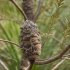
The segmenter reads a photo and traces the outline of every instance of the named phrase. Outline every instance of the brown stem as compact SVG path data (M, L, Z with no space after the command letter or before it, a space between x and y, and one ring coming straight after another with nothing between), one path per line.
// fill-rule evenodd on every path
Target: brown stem
M29 70L32 70L33 65L35 61L30 61L30 65L31 64L29 68Z
M25 19L28 19L25 13L17 3L15 0L10 0L19 10L21 12Z
M35 23L37 19L39 14L40 14L40 11L42 6L43 0L39 0L39 1L38 5L37 10L34 16L33 20Z
M15 45L19 47L21 46L16 43L8 40L6 40L0 39L0 41L10 43Z
M34 63L35 62L31 60L31 61L23 55L20 66L19 65L19 70L32 70L32 68Z
M23 2L22 7L26 15L29 20L32 20L34 15L33 12L33 0L23 0ZM25 19L26 21L26 18Z
M50 58L46 60L47 59L41 60L37 60L36 59L35 64L40 65L47 64L57 60L61 58L62 58L62 57L70 48L70 43L62 52L54 57Z
M23 57L22 58L21 63L19 67L19 70L29 70L30 65L30 61L27 59Z

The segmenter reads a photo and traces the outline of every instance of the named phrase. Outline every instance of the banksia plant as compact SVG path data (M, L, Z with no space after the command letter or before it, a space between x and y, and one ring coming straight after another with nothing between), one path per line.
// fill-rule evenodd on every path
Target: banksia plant
M33 3L33 0L22 0L24 2L22 3L22 8L20 7L17 2L18 0L10 0L9 2L12 2L17 8L19 10L24 17L24 23L22 21L18 21L18 19L20 19L20 17L19 18L17 18L17 20L14 19L6 18L6 17L0 15L0 21L2 21L2 20L8 20L8 22L1 22L2 24L0 24L0 26L1 28L0 28L0 32L1 34L0 35L1 37L0 38L3 38L3 39L0 39L0 41L4 42L4 43L7 47L5 48L2 48L2 50L0 50L0 65L4 68L4 70L55 70L58 69L59 70L61 69L61 70L64 70L65 69L69 70L70 69L70 66L68 67L69 64L68 62L69 62L69 59L70 59L69 55L70 56L70 54L69 53L65 54L66 52L68 52L69 49L70 49L69 37L70 38L69 30L70 31L70 22L69 19L70 17L67 18L67 16L66 17L65 20L62 20L64 16L61 18L62 15L62 9L64 13L64 10L63 9L66 7L64 4L65 3L65 0L45 0L43 1L43 0L38 0L38 6L37 3L35 3L36 5ZM13 5L9 3L9 5L7 5L7 3L6 3L7 7L6 7L3 5L2 10L4 6L4 12L8 14L8 17L12 17L13 13L12 14L8 14L9 13L9 11L14 12L14 15L13 18L16 18L14 16L18 17L17 16L21 16L19 12L17 13L17 15L16 15L17 10L16 9L15 7L13 7ZM39 23L38 25L39 25L40 29L42 29L41 33L42 35L40 35L40 32L36 23L35 22L37 21ZM34 15L34 8L33 8L33 4L34 4L35 7L37 6L37 9ZM59 66L61 66L62 63L67 60L68 62L64 63L63 67L62 68L61 67L59 68ZM50 64L42 67L42 66L37 66L37 67L35 65L44 65L44 64ZM23 25L21 25L21 28L20 25L16 25L15 22L20 24L20 23L23 23ZM41 58L44 58L41 60L41 59L38 59L39 56L40 56L40 54L42 55ZM6 26L3 23L10 23ZM37 20L38 19L38 17L40 14L41 16L39 17L40 20ZM14 23L13 24L10 22L9 21L13 21ZM0 2L3 2L3 4L4 4L5 1L3 2L3 0L1 1ZM42 45L41 45L41 40L43 41ZM18 48L15 48L15 46L18 46ZM42 54L41 54L41 50L43 51ZM37 2L37 0L34 0L35 2ZM0 43L0 46L3 46L3 45L1 45L1 43ZM20 38L17 36L20 35ZM0 5L0 9L1 9L1 5ZM12 10L9 9L12 8ZM0 10L0 13L1 13L1 10ZM5 12L5 9L7 12ZM23 21L23 18L21 17ZM15 41L15 42L12 42L12 41ZM8 6L9 8L7 8ZM67 12L65 11L65 13ZM41 37L43 38L41 39ZM21 40L19 41L19 39ZM17 43L19 43L18 45ZM43 46L43 48L41 48ZM21 51L23 52L21 53ZM56 60L58 60L57 62ZM54 62L55 60L56 62ZM66 15L66 14L63 14ZM9 44L6 44L9 43Z
M23 54L21 62L19 69L20 70L31 70L31 69L33 65L33 64L37 58L38 58L41 53L41 38L40 33L37 26L33 21L32 18L33 20L33 0L23 0L23 9L28 19L29 20L24 19L26 20L22 26L21 27L21 32L20 37L21 43L21 47Z
M29 68L29 66L31 66L31 64L33 64L38 57L41 54L41 36L40 36L40 33L36 24L33 23L32 21L29 20L26 20L21 28L20 40L21 39L21 48L23 53L23 57L21 62L21 65L20 65L20 70L25 70L26 68ZM26 68L24 67L26 65ZM32 63L30 64L30 63Z

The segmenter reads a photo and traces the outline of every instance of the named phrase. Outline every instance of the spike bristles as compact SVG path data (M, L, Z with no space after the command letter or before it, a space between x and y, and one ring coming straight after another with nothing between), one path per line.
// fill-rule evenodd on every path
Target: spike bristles
M26 20L22 26L21 27L20 39L21 41L21 47L23 54L23 59L24 59L28 60L32 62L33 61L34 62L37 58L38 60L38 58L41 53L41 38L40 33L36 24L33 22L29 20ZM22 70L22 69L21 68L21 70Z
M22 50L25 56L26 57L31 60L33 60L38 56L41 54L41 38L40 33L36 24L35 24L31 21L30 20L26 20L21 28L21 36L20 34L21 46Z

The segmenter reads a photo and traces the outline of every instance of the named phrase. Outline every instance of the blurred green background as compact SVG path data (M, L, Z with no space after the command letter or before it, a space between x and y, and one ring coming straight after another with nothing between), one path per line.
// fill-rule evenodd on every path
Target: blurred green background
M69 43L70 45L70 0L43 0L43 5L41 9L40 14L36 22L36 23L38 26L41 33L42 41L42 53L40 57L40 59L49 58L54 56L61 52ZM24 18L17 8L8 0L0 0L0 39L8 40L14 42L18 44L20 44L20 38L19 40L20 31L20 27L23 23L24 22ZM0 60L6 65L9 70L18 70L18 66L19 66L22 54L22 53L19 47L16 46L12 44L0 41ZM56 61L49 64L41 65L42 66L36 65L34 65L33 70L50 70L60 61L61 61L61 59L57 61ZM63 62L56 70L70 70L70 60L67 60ZM40 0L34 0L34 14L37 8L38 2ZM22 7L22 0L16 0L21 7ZM0 70L4 70L4 69L0 64ZM70 52L65 53L67 54Z

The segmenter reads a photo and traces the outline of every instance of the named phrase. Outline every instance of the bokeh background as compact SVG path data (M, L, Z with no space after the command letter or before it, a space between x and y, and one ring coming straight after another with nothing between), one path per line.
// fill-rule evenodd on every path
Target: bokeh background
M69 44L70 44L70 0L43 0L43 5L40 12L39 16L36 22L36 23L38 26L41 33L42 41L42 53L40 57L40 59L50 58L58 54ZM0 39L7 40L14 42L18 44L20 44L20 38L19 40L20 32L20 27L24 22L24 18L17 8L8 0L0 0ZM19 47L16 46L12 44L0 41L0 59L6 66L9 70L18 70L18 69L20 62L22 54L22 53ZM39 66L41 65L35 65L33 66L33 70L51 70L58 62L62 60L61 58L60 60L58 60L54 62L47 64ZM63 62L56 70L70 70L70 60L67 60ZM34 0L34 12L35 14L38 5L38 1L40 0ZM22 7L22 0L16 0L18 4ZM0 66L0 70L4 70L4 69L1 64ZM65 54L69 54L69 50L68 52Z

